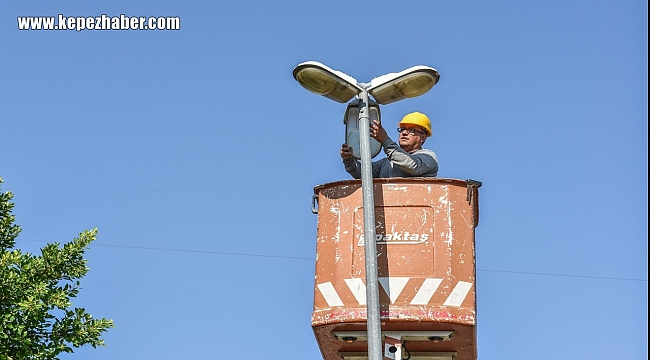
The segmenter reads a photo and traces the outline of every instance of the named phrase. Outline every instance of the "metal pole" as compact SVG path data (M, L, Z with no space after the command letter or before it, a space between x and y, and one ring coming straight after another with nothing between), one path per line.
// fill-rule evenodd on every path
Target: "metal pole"
M358 84L363 87L363 91L360 95L361 99L359 118L361 169L363 200L364 230L365 262L366 286L367 314L368 360L382 360L382 355L380 314L379 303L378 277L376 247L375 232L374 189L370 148L370 118L369 114L370 110L367 88L367 84Z

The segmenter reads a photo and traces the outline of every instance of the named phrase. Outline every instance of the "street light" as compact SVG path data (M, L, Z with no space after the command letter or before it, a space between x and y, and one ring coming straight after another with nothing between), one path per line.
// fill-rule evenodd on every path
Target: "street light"
M346 126L346 132L345 141L352 150L353 156L358 159L361 159L360 146L359 115L362 109L362 102L358 99L356 99L348 103L344 117L344 122ZM374 120L380 121L380 110L378 105L375 101L371 100L369 106L369 123L373 123ZM370 138L370 144L371 158L374 158L381 150L381 144L373 138Z
M358 108L358 124L360 147L361 171L363 199L366 288L367 314L368 360L382 360L382 352L377 263L375 233L375 224L374 201L372 174L370 128L371 107L375 107L379 119L378 105L370 103L369 94L380 104L389 104L403 99L416 97L429 91L439 80L439 74L434 68L423 66L415 66L400 72L383 75L374 79L369 83L360 83L349 75L332 69L318 62L310 61L299 64L293 71L293 76L305 89L343 104L356 96L355 100L348 107L344 120L346 124L346 142L349 136L350 108Z
M341 72L332 69L320 63L313 61L310 61L299 64L293 71L293 76L303 87L312 92L326 97L340 103L345 103L363 91L355 79Z
M378 103L383 105L404 99L420 96L428 91L438 82L440 77L436 69L426 66L415 66L398 73L391 73L377 77L368 84L362 84L347 74L332 69L318 62L310 61L299 64L293 71L293 76L303 87L312 92L326 97L340 103L345 103L366 89L375 99Z
M383 75L371 81L368 91L376 100L379 104L389 104L403 99L417 97L429 91L438 81L440 76L436 70L432 68L424 66L415 66L400 72Z

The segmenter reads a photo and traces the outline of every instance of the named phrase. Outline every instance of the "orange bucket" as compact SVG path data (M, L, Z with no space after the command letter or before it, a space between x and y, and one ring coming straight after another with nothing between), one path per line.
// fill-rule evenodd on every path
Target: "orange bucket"
M475 228L478 224L478 187L482 185L478 181L434 178L391 178L374 180L375 222L381 329L384 336L395 336L402 341L409 354L449 354L449 359L476 360ZM314 188L314 212L318 212L317 248L312 326L324 360L357 359L367 350L366 324L365 263L363 228L363 196L360 180L348 180L319 185Z

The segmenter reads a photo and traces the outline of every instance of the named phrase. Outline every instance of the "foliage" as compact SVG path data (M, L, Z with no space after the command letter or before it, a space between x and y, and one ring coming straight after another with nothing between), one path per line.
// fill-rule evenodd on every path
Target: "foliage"
M79 236L61 247L59 243L48 244L41 249L41 255L37 256L14 249L15 241L21 230L14 222L12 192L0 192L0 360L20 360L24 359L45 360L58 359L59 353L73 353L72 347L79 347L88 344L94 347L105 344L100 335L113 326L112 320L103 319L95 319L82 308L73 308L70 299L77 296L80 288L80 280L89 270L83 257L85 250L96 237L97 229L83 231Z

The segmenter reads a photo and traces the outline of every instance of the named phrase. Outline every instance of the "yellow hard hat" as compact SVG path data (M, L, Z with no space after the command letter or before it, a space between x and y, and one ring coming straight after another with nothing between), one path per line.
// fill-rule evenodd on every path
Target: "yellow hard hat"
M429 138L432 134L431 127L431 123L429 119L426 115L419 112L415 112L405 115L403 118L398 124L398 126L408 124L417 125L425 129Z

